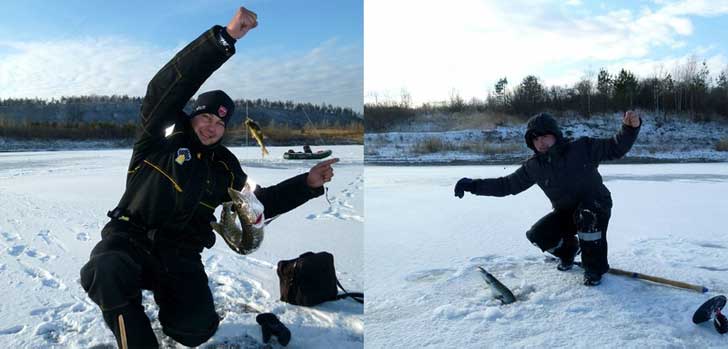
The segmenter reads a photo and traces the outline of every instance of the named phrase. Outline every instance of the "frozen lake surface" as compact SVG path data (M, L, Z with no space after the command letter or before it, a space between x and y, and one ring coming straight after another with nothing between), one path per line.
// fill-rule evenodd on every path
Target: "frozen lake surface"
M615 202L608 232L610 266L706 286L713 291L704 294L606 274L601 286L589 288L582 285L582 271L576 267L568 272L559 272L540 250L527 241L525 233L535 221L550 211L550 202L536 185L519 195L500 198L466 195L462 200L453 196L454 183L461 177L480 178L498 177L512 173L516 166L387 167L367 166L365 171L366 183L365 270L367 299L365 319L367 348L463 347L478 348L526 347L627 348L647 347L688 348L726 347L726 337L718 334L709 322L697 327L690 319L698 306L714 295L728 293L728 238L725 221L728 204L728 163L710 164L601 165L600 170ZM505 306L493 298L475 269L481 265L513 290L519 301Z
M112 335L103 322L100 311L85 294L79 283L79 270L86 261L92 248L100 239L100 231L107 221L106 212L116 206L123 192L131 150L105 150L14 153L0 153L0 289L5 299L0 306L0 348L42 348L55 347L84 348L115 343ZM335 177L328 187L329 204L324 197L319 197L280 217L266 228L266 236L261 248L249 256L236 255L219 237L214 248L203 251L203 258L218 312L225 315L216 334L203 348L225 343L242 347L257 346L261 341L260 327L255 321L256 312L274 312L292 332L291 348L362 348L364 335L363 306L350 300L330 302L311 308L294 306L280 301L276 265L279 260L294 258L305 251L330 251L334 256L339 279L352 292L364 288L363 265L363 169L362 146L330 146L341 162L335 165ZM272 147L270 156L262 160L259 148L232 148L249 177L262 186L272 185L308 170L316 161L283 161L282 155L289 147ZM145 292L144 305L159 333L156 310L150 293ZM172 340L160 337L162 347L176 347Z

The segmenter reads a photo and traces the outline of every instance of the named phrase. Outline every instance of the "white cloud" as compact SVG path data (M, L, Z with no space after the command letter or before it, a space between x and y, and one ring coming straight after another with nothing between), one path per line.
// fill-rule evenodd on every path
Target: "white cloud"
M80 39L48 42L0 42L0 98L38 97L47 98L74 95L109 95L113 94L143 96L148 82L159 69L175 54L176 50L164 50L145 44L118 38L84 38ZM331 40L305 52L291 53L285 56L257 56L242 49L204 84L200 90L223 89L234 98L267 98L273 100L292 100L296 102L326 103L341 106L347 106L358 111L362 111L362 97L363 71L360 48L342 45L335 40Z
M714 78L723 70L728 66L728 58L723 54L717 54L704 59L700 57L689 54L676 57L667 57L659 59L627 60L614 63L606 66L610 73L614 75L618 73L620 69L626 69L634 73L640 77L648 77L653 76L661 70L665 73L672 74L675 79L673 68L684 65L690 60L697 59L698 69L704 60L710 72L711 77Z
M728 13L726 2L670 2L652 10L646 7L638 10L621 9L611 10L570 6L554 1L514 1L502 2L471 0L458 1L456 6L442 6L440 2L425 0L382 1L368 0L365 4L365 89L368 95L389 93L398 96L401 88L409 90L415 103L447 99L449 90L456 87L465 99L475 96L483 98L498 79L506 75L513 86L527 74L537 74L549 83L576 80L584 73L577 70L558 70L558 77L553 71L566 67L600 65L609 62L656 60L651 54L657 49L683 48L695 29L689 16L704 16Z

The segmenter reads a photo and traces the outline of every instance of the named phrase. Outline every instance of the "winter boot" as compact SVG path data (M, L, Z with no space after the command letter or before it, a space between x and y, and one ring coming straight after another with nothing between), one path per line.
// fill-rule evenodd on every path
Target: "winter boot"
M601 274L585 271L584 276L584 285L587 286L596 286L600 284L601 284Z
M271 335L276 336L277 340L281 345L285 346L289 343L291 336L290 332L279 320L274 314L270 313L265 313L257 315L256 320L259 324L261 326L263 338L263 342L267 344L270 339Z

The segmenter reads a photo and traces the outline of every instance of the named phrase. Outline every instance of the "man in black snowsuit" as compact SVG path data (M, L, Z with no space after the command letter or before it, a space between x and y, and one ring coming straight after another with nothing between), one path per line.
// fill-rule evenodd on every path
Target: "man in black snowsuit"
M234 102L223 91L212 91L201 94L191 115L185 114L182 109L207 78L235 53L235 41L257 26L257 16L241 6L227 27L214 26L184 48L156 74L149 84L141 109L141 120L129 167L125 191L117 207L108 213L111 220L102 230L102 239L92 250L89 262L81 269L81 283L91 299L100 306L105 321L114 334L120 348L158 347L158 343L142 304L141 289L152 290L159 309L158 317L164 333L178 342L188 346L196 346L206 341L216 332L219 321L200 254L203 249L212 247L216 241L209 222L215 221L214 210L223 202L231 201L226 189L242 190L247 178L237 158L220 143L226 126L234 113ZM332 179L335 159L315 165L310 171L266 188L257 187L254 193L265 207L265 216L272 217L290 210L323 193L323 184ZM175 130L165 138L164 129L173 124Z
M573 141L565 139L555 119L547 113L537 114L528 121L525 142L534 153L521 167L508 176L492 179L460 179L455 186L455 195L462 198L465 191L478 195L495 196L500 197L517 194L537 183L552 203L553 211L536 222L526 234L528 239L543 251L549 252L560 259L558 270L570 270L577 252L581 249L584 272L584 284L588 286L599 285L602 275L609 270L606 235L612 204L610 192L604 185L598 170L599 162L621 158L630 150L639 132L641 120L635 112L629 110L624 116L621 129L613 138L601 139L583 137Z

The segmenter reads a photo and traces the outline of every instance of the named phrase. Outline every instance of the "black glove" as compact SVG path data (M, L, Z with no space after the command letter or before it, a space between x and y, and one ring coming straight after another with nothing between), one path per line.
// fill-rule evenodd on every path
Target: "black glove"
M464 196L464 191L473 192L475 189L475 182L473 179L467 178L461 178L456 184L454 191L456 196L460 198Z
M259 324L261 326L264 344L269 342L271 335L277 336L278 343L285 347L289 343L291 336L290 332L279 320L274 314L270 313L264 313L256 316L256 320Z

